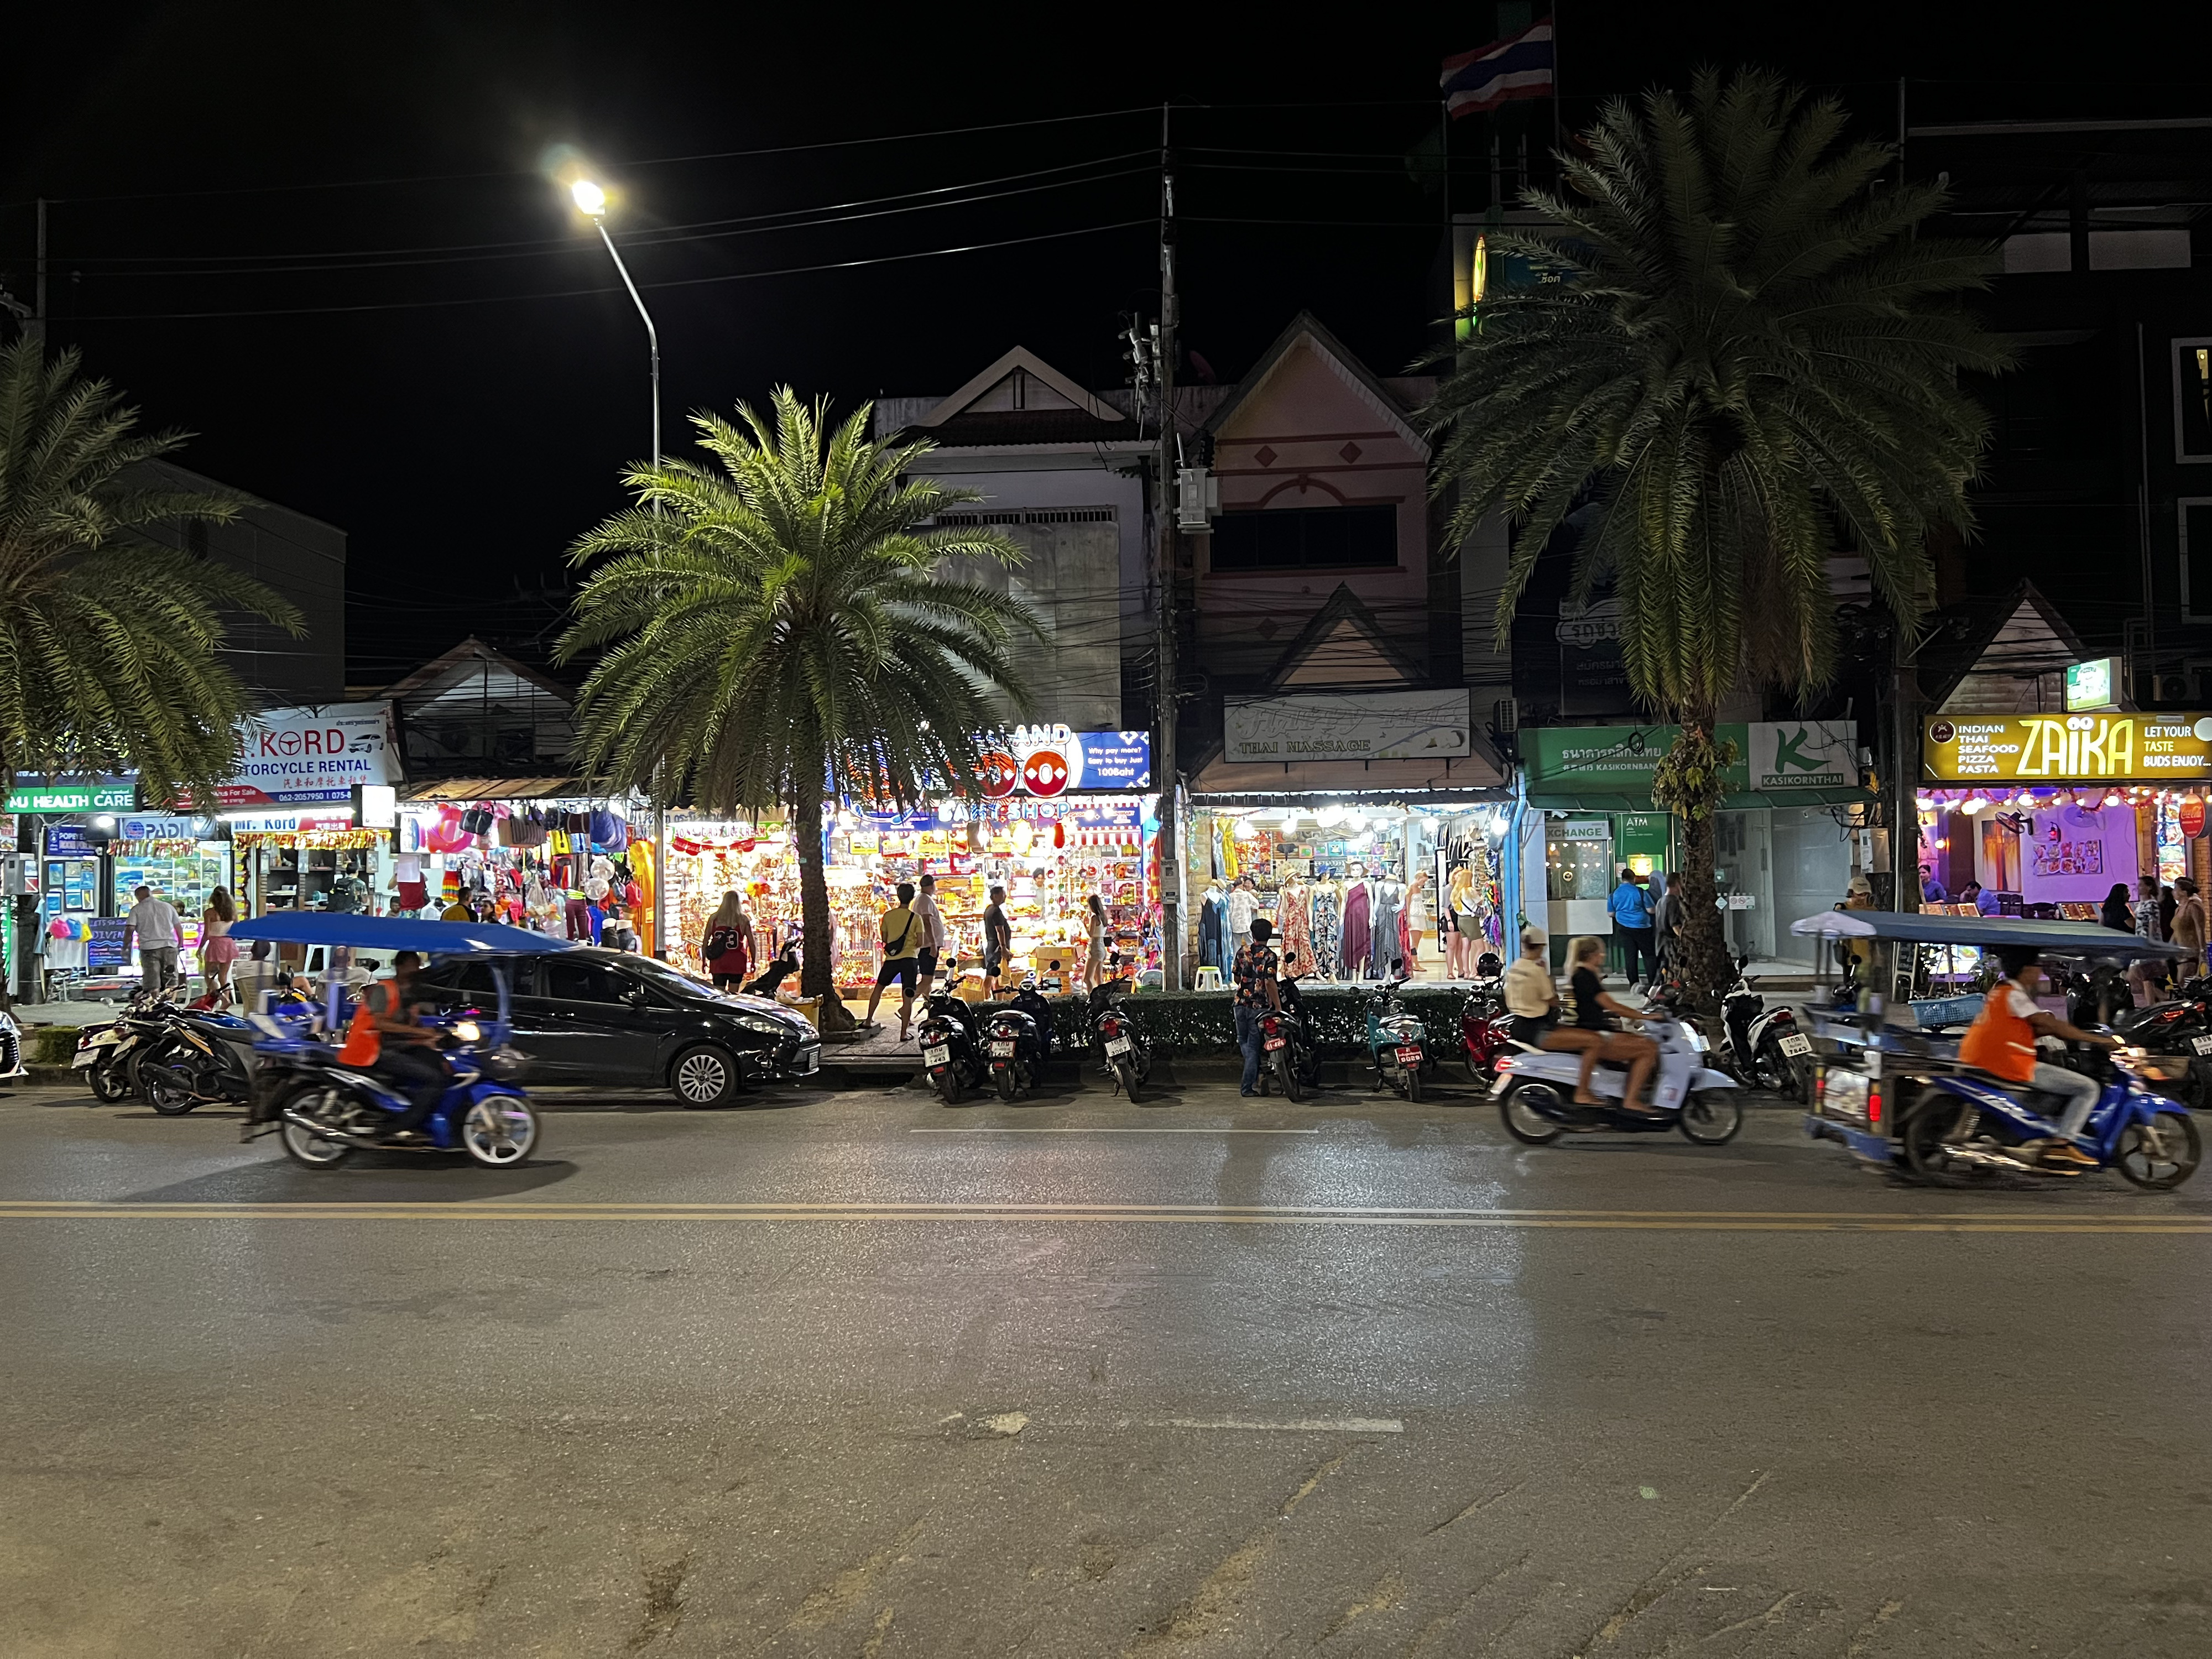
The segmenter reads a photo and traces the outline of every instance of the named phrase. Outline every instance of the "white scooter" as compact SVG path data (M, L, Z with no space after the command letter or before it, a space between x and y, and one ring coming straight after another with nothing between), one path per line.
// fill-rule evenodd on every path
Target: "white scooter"
M1679 1129L1688 1139L1701 1145L1723 1145L1737 1133L1742 1122L1739 1085L1724 1073L1704 1064L1706 1040L1689 1024L1655 1002L1644 1017L1644 1030L1659 1044L1649 1111L1632 1111L1621 1103L1627 1070L1620 1062L1600 1062L1590 1086L1606 1103L1594 1107L1577 1106L1572 1098L1583 1055L1518 1044L1498 1060L1493 1091L1506 1131L1525 1145L1548 1145L1570 1130L1612 1129L1634 1133Z

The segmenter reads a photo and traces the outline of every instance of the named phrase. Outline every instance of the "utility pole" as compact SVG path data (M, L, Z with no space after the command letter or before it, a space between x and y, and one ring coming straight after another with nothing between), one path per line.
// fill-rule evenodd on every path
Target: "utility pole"
M36 203L36 258L33 319L26 331L44 349L47 325L48 284L48 203L41 197Z
M1167 990L1182 990L1182 902L1183 872L1179 830L1176 744L1178 672L1175 606L1177 561L1177 438L1175 410L1177 313L1175 263L1174 179L1170 129L1170 105L1162 104L1159 236L1161 304L1156 368L1161 410L1158 473L1158 534L1155 602L1155 781L1159 791L1158 856L1162 898L1163 984Z

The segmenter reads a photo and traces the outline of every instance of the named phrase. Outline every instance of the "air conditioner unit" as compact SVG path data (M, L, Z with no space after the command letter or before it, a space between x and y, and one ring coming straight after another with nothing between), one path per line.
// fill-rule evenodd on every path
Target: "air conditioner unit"
M2157 678L2158 702L2168 705L2185 703L2191 700L2191 677L2185 672L2170 672L2160 673Z
M1518 720L1517 700L1511 697L1497 700L1493 705L1492 728L1494 733L1499 736L1510 736L1517 732Z

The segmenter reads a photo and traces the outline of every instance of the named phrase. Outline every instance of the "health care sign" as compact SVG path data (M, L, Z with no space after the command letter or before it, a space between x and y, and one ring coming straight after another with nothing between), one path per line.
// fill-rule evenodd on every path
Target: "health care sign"
M2212 715L2179 713L2102 714L1936 718L1923 723L1923 772L1926 781L1958 783L2005 782L2127 781L2145 783L2189 782L2212 778Z
M377 702L270 710L252 717L241 727L242 757L230 781L218 787L216 805L221 807L307 805L325 803L349 803L354 787L398 782L389 703Z

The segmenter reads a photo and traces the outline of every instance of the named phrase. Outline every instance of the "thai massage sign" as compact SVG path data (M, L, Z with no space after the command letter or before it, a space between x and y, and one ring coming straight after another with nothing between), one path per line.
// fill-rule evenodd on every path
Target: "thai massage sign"
M1929 781L1964 782L2028 781L2055 783L2079 781L2162 782L2212 778L2212 714L2137 713L1938 718L1924 722L1923 775Z

